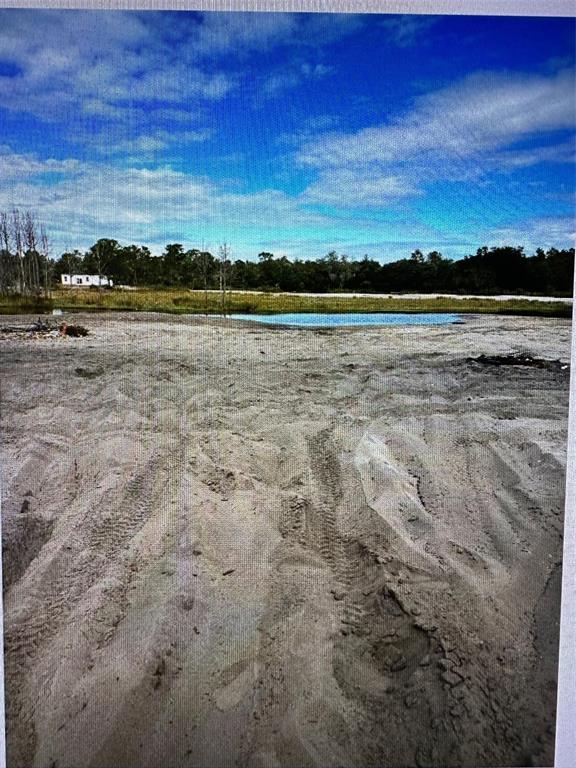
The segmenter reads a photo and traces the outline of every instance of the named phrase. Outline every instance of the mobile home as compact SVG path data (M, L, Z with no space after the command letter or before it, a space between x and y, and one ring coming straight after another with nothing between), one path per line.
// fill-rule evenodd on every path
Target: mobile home
M61 283L66 286L73 287L89 287L93 286L100 287L113 287L113 281L105 276L94 275L62 274L61 277Z

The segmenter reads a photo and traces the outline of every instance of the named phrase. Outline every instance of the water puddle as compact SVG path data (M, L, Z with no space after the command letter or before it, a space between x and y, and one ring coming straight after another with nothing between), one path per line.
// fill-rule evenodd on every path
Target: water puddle
M419 313L415 314L401 313L283 313L266 315L250 314L230 314L230 319L260 323L306 327L372 326L405 325L432 325L458 323L462 322L459 315L451 313Z

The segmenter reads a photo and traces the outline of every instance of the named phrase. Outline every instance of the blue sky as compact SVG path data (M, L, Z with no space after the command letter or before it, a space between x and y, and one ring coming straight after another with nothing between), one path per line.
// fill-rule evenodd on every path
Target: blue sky
M56 255L65 248L86 248L101 236L142 244L159 253L168 241L216 249L223 240L231 244L233 258L255 258L262 249L290 257L315 258L332 249L356 259L366 255L385 261L407 256L415 247L457 258L488 244L570 247L575 241L575 19L499 17L22 10L0 9L0 210L15 206L34 210L47 226Z

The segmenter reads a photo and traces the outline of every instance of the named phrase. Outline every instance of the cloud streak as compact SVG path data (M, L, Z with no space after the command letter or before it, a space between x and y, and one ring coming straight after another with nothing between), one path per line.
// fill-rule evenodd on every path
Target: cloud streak
M11 112L30 114L43 121L78 125L82 120L123 121L152 116L154 106L175 107L194 116L202 104L222 100L235 86L235 75L199 66L186 45L175 49L169 36L165 37L145 15L123 12L0 10L0 61L11 66L16 74L0 76L0 105Z
M298 87L306 82L316 82L331 74L335 71L334 67L320 63L312 64L308 62L304 62L299 66L286 68L282 71L277 71L267 76L263 81L260 93L266 97L271 97L282 91Z
M354 169L338 168L324 171L316 182L308 186L300 198L304 203L314 203L334 206L338 208L377 208L385 206L402 198L420 194L419 190L414 187L407 179L394 175L381 175L375 170L362 169L360 172Z
M323 136L305 145L299 155L299 161L312 167L405 161L431 154L460 158L508 146L533 134L573 128L575 117L574 74L568 69L553 77L545 77L480 73L471 76L459 83L419 98L411 112L386 124L364 129L354 134L339 134Z
M0 176L5 184L20 179L31 179L73 173L78 169L79 165L78 161L73 159L59 160L51 158L42 160L33 154L21 154L13 153L9 147L0 145Z
M169 167L149 168L118 168L110 165L92 164L82 165L74 161L39 161L32 156L10 155L5 152L0 157L0 169L11 169L12 183L0 188L0 209L19 207L33 209L42 220L49 222L54 239L61 243L70 231L80 235L85 246L99 237L109 236L147 244L169 239L188 240L202 232L218 233L223 240L230 231L242 232L291 231L298 228L324 226L330 221L322 215L305 210L296 200L275 189L268 189L253 193L234 192L208 179L173 170ZM48 184L37 184L37 176L58 172L59 177Z
M528 252L533 251L539 247L546 249L553 247L558 247L558 243L571 243L572 247L576 247L576 222L573 216L559 217L551 216L525 220L519 226L513 223L486 231L486 240L497 245L519 244L525 247Z
M397 197L421 193L431 181L477 179L487 172L523 168L543 162L570 163L574 156L574 142L565 140L553 145L518 147L519 143L573 129L575 118L574 72L565 70L551 77L495 73L476 73L458 83L418 98L412 110L381 125L365 128L354 133L334 133L320 134L305 141L296 156L297 162L318 172L318 178L307 190L308 199L348 206L353 200L369 205L387 204Z
M435 25L438 21L438 17L423 15L401 15L399 16L393 16L382 21L380 25L388 31L388 40L397 47L404 48L412 47L416 45L421 45L426 39L425 33Z

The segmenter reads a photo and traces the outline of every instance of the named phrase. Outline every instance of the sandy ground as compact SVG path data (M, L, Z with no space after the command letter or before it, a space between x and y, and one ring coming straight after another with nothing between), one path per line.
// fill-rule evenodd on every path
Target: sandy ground
M468 356L525 352L543 358L569 360L570 323L566 320L469 316L463 325L324 330L269 328L229 321L112 314L73 316L92 331L86 339L8 339L1 341L4 596L8 766L71 767L266 766L507 766L552 764L569 371L470 364Z
M573 297L559 297L524 295L512 295L508 294L492 295L435 293L354 293L350 292L334 293L313 293L307 292L273 293L254 290L242 290L238 293L243 293L256 295L295 296L315 297L319 299L326 298L387 298L410 299L425 299L442 298L496 300L502 301L513 300L526 300L550 303L555 302L573 304ZM204 294L204 290L189 290L193 293ZM220 290L209 290L208 293L220 293Z

